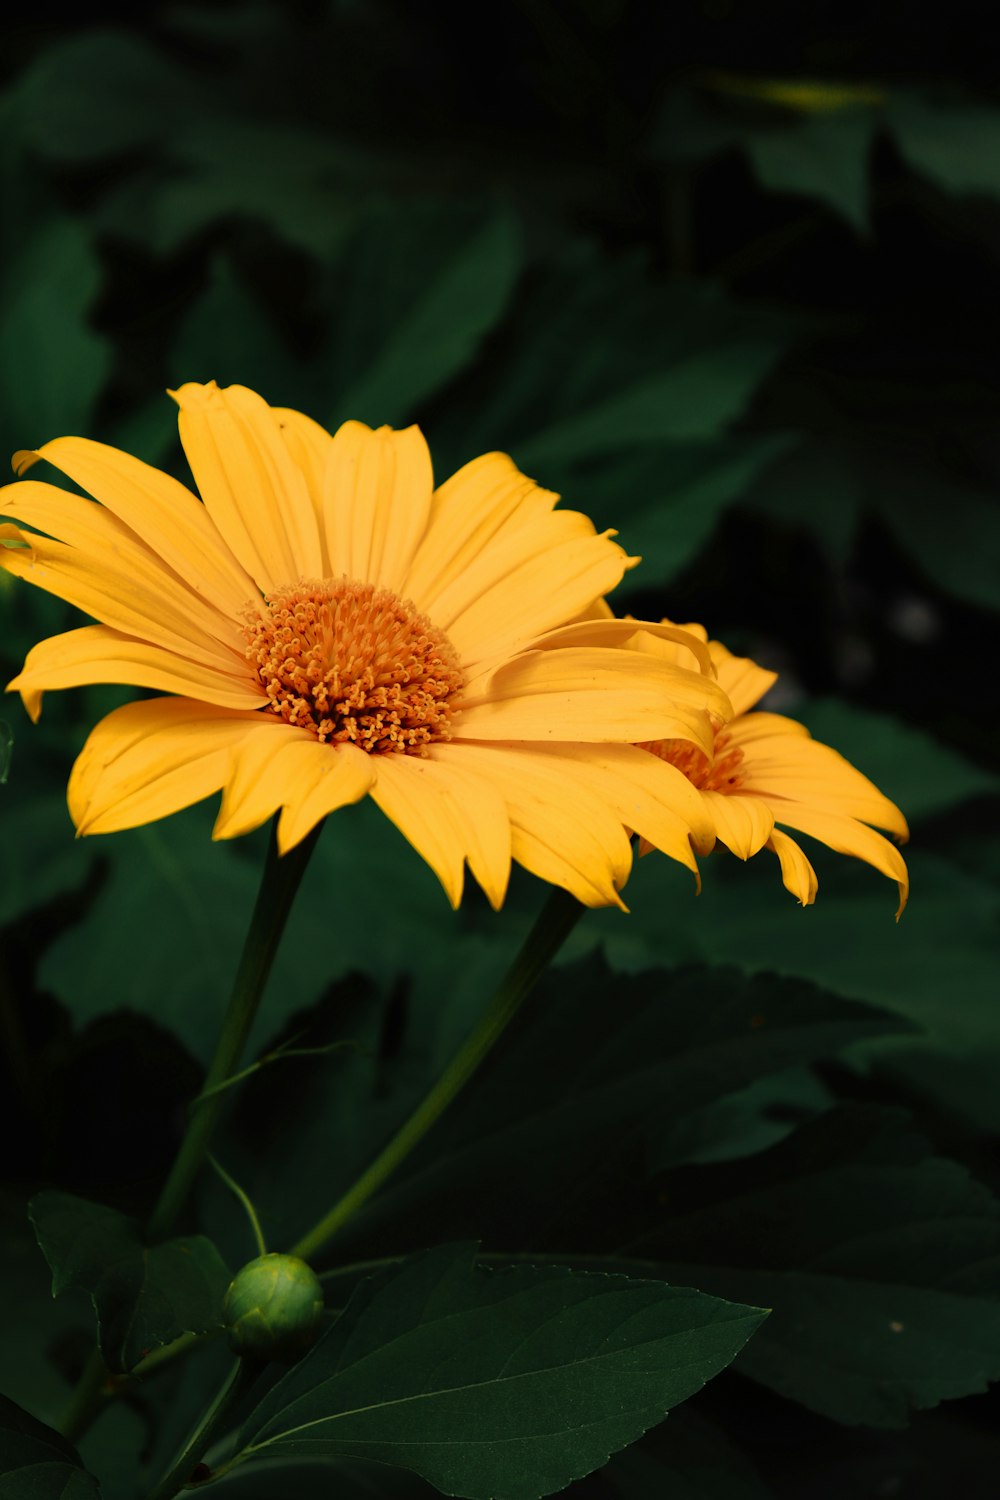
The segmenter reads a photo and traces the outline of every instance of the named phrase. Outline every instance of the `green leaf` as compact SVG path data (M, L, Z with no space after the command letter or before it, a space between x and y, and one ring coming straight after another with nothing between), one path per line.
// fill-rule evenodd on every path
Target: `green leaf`
M534 1500L593 1470L687 1398L727 1365L765 1316L761 1310L719 1302L683 1288L623 1277L580 1274L561 1268L522 1267L496 1272L473 1269L470 1249L450 1246L421 1254L359 1286L343 1315L318 1345L272 1389L246 1421L235 1462L296 1456L362 1457L413 1470L445 1492L485 1500Z
M768 190L823 200L862 234L869 229L868 194L868 162L877 122L873 111L846 109L831 113L817 114L783 127L749 131L744 144L760 183Z
M1000 196L1000 110L971 99L933 100L905 90L892 92L885 120L902 154L916 170L947 192Z
M443 453L442 472L485 451L502 448L543 483L572 497L571 480L594 457L627 454L634 444L698 443L741 414L802 320L779 309L733 302L716 283L656 281L638 257L613 258L585 241L526 275L499 337L493 358L450 392L447 406L435 414L431 432L436 462Z
M0 866L0 926L16 920L55 897L83 886L93 870L94 852L73 839L73 829L62 790L33 795L22 790L21 795L0 802L0 832L4 853Z
M875 100L840 96L839 107L814 107L805 114L764 101L762 94L729 100L697 92L686 86L670 88L653 130L649 151L664 162L697 162L726 151L744 150L760 183L765 189L819 200L862 233L868 232L868 162L871 146L881 116L872 106ZM818 102L823 85L814 86Z
M176 382L217 380L220 385L236 383L249 386L276 405L293 405L305 395L304 373L281 338L263 306L255 300L236 275L229 259L221 254L213 259L208 286L180 322L170 360L171 380ZM171 425L176 426L176 411Z
M981 1391L1000 1374L1000 1202L964 1168L940 1157L893 1111L859 1108L825 1114L761 1157L662 1179L659 1185L664 1212L656 1227L629 1240L629 1253L663 1258L665 1273L727 1298L761 1300L774 1311L738 1363L743 1373L838 1421L881 1427L903 1426L909 1410Z
M1000 1014L996 1002L996 976L1000 955L1000 892L945 860L907 848L913 895L900 923L893 923L895 888L867 866L802 839L820 875L816 905L800 909L781 885L776 860L764 852L744 865L722 851L703 862L704 888L697 900L690 899L687 875L669 861L652 855L640 862L630 881L630 917L595 911L568 949L575 954L603 941L613 968L637 972L654 962L731 962L747 973L767 971L808 979L835 993L878 1005L918 1025L925 1034L864 1044L898 1066L910 1059L937 1059L952 1095L989 1128L1000 1129L996 1082L1000 1058ZM956 979L961 975L961 1004L956 1004ZM664 922L663 912L674 913L675 921Z
M254 899L258 873L251 862L210 841L206 817L199 811L100 841L100 851L110 865L109 874L88 914L86 923L67 931L48 949L41 966L42 979L66 1004L79 1024L124 1007L152 1015L161 1025L168 1026L202 1059L211 1055Z
M635 381L613 395L547 428L520 444L515 457L531 471L542 471L549 465L587 459L638 444L668 440L699 440L712 436L743 414L754 391L776 362L783 348L782 339L761 334L732 338L716 347L694 350L663 369Z
M42 227L5 273L0 318L0 380L4 385L3 431L8 447L34 447L57 435L86 431L110 367L110 352L106 341L88 325L87 316L100 283L101 268L86 230L72 220L61 219Z
M647 445L604 462L584 463L560 481L574 506L601 523L606 520L621 532L621 544L642 554L642 568L627 576L620 588L623 596L628 586L647 588L672 581L706 543L721 515L741 498L758 475L769 470L789 442L782 434L756 438L731 438Z
M107 156L132 154L169 137L187 101L185 79L163 54L127 32L93 28L41 49L15 86L15 119L27 145L42 156L59 162L88 163Z
M116 1211L60 1191L44 1191L33 1198L29 1211L41 1249L53 1273L53 1297L72 1286L89 1292L98 1320L100 1349L110 1369L127 1372L154 1349L170 1343L185 1332L203 1333L221 1327L222 1299L231 1276L214 1245L202 1235L174 1239L149 1247L143 1244L136 1221Z
M891 460L873 464L868 492L871 505L888 521L901 545L922 568L936 586L950 591L956 598L992 609L1000 609L1000 576L991 547L982 545L982 538L993 536L1000 526L1000 508L995 489L967 482L934 465L919 466Z
M353 243L347 259L347 280L356 282L353 339L357 354L336 404L333 425L349 416L373 423L403 424L410 419L416 406L460 372L473 358L485 336L504 313L520 269L522 255L518 223L508 210L495 209L471 225L456 224L452 215L439 214L428 226L437 241L437 255L416 281L412 236L420 227L397 214L376 216L364 235ZM386 299L397 306L392 325L386 326Z
M615 1174L620 1150L633 1146L665 1160L686 1152L693 1113L746 1087L752 1080L837 1052L860 1039L908 1029L893 1017L799 982L761 975L750 980L733 969L655 970L630 978L612 973L597 954L586 962L565 965L547 978L470 1089L462 1094L396 1183L389 1186L346 1236L363 1229L373 1244L409 1244L422 1223L433 1222L439 1234L458 1235L470 1221L488 1243L510 1246L510 1224L517 1223L520 1242L538 1246L549 1222L568 1203L599 1204L608 1178ZM510 1162L519 1162L517 1177L511 1177Z
M98 1481L85 1470L74 1447L59 1434L34 1418L6 1397L0 1394L0 1497L4 1500L93 1500L101 1494Z

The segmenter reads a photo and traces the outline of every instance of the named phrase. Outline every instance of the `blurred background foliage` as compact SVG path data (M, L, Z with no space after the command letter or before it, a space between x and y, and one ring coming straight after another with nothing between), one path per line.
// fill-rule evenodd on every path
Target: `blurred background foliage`
M818 853L819 904L799 912L765 861L710 860L701 897L668 861L645 860L629 889L632 914L588 917L541 1003L399 1183L349 1230L348 1259L406 1250L431 1238L482 1236L488 1249L565 1249L658 1262L674 1280L777 1310L734 1367L642 1444L576 1488L582 1496L768 1497L995 1495L997 1405L984 1383L1000 1376L1000 1233L997 1210L1000 743L992 683L1000 650L1000 422L1000 98L982 9L708 1L522 0L515 4L409 6L401 0L251 1L56 18L39 5L6 32L0 105L0 450L83 432L184 475L168 386L192 379L244 383L331 426L348 417L424 428L440 475L495 447L643 556L619 600L634 612L694 621L782 674L770 706L798 716L870 774L912 819L912 908L894 929L893 894L869 869ZM80 1359L82 1307L50 1308L43 1266L23 1227L23 1196L46 1181L140 1212L156 1190L213 1034L255 887L261 840L210 846L207 808L131 834L74 844L63 798L67 770L95 717L128 695L96 688L50 698L37 729L9 702L13 747L0 797L0 1015L9 1214L2 1255L19 1304L0 1372L12 1395L49 1419ZM456 919L423 864L364 807L338 815L322 840L273 978L257 1047L294 1035L355 1041L349 1051L263 1071L237 1106L224 1154L259 1196L271 1234L295 1236L351 1177L448 1055L541 896L524 877L498 920L472 894ZM4 581L0 649L8 679L36 640L73 623L66 606ZM91 1439L111 1497L130 1494L129 1451L164 1443L142 1401L119 1409ZM888 1301L924 1323L920 1348L882 1331ZM203 1209L237 1262L241 1230L217 1195ZM343 1488L371 1493L372 1478L343 1472ZM553 1175L579 1187L553 1202Z

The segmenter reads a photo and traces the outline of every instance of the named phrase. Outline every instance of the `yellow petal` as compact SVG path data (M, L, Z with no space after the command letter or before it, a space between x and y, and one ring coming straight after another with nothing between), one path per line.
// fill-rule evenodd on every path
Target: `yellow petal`
M739 744L750 757L750 746L754 747L752 752L755 757L760 753L766 753L772 742L780 742L783 750L791 738L809 740L811 736L807 728L798 721L769 712L756 712L738 715L728 727L732 744Z
M289 408L273 408L282 437L293 461L303 474L316 518L323 560L321 577L332 576L325 538L324 509L325 477L333 449L333 436L317 422L304 414Z
M22 546L0 548L0 567L47 592L52 593L125 634L152 642L168 650L210 661L224 672L239 672L245 666L244 643L238 626L193 593L114 517L91 502L44 485L25 481L0 491L0 512L23 514L30 524L48 524L66 534L72 545L30 532L18 532ZM27 494L14 504L10 491L46 490L59 499L43 503Z
M505 547L494 548L470 567L463 593L468 599L460 613L452 615L453 595L441 597L434 606L434 619L444 630L464 661L471 666L502 653L507 655L568 618L574 617L619 583L629 561L624 551L610 540L610 535L596 536L587 523L589 533L561 542L556 534L542 538L540 529L535 554L524 557L524 546L515 546L516 538ZM572 513L557 513L547 520L571 523L565 529L573 532ZM561 529L553 525L544 527L545 532Z
M900 900L897 917L901 915L908 897L909 881L905 863L897 849L878 833L851 818L774 800L771 805L777 822L816 838L838 852L862 859L898 884Z
M507 455L492 453L476 458L461 469L435 491L426 531L402 587L402 593L426 613L455 582L463 578L472 564L511 534L551 512L559 497L522 475Z
M561 767L566 780L584 784L610 806L625 827L639 834L649 844L683 863L697 875L692 843L698 853L710 853L716 839L715 825L701 794L676 767L633 745L564 745L524 750L539 762Z
M222 709L182 698L158 698L125 705L102 719L89 736L71 772L68 790L69 809L79 834L111 832L157 820L197 802L219 790L227 777L234 748L260 722L258 714Z
M744 714L755 705L776 682L778 674L760 667L752 659L734 656L721 642L712 641L709 647L718 676L718 681L729 697L736 715Z
M453 730L455 739L557 742L641 742L667 738L689 739L711 754L715 737L705 708L726 701L712 681L642 653L601 648L526 652L491 675L487 681L472 679Z
M387 754L377 757L376 781L371 793L374 801L437 875L453 908L460 904L464 883L465 848L462 829L457 819L452 799L438 778L428 771L424 762L416 756Z
M204 386L188 383L172 394L180 407L179 430L185 453L206 508L233 553L265 593L297 579L323 577L323 558L316 516L302 471L292 460L274 412L260 396L242 386L219 387L213 382Z
M543 758L522 746L455 744L441 749L450 764L459 760L492 784L506 804L511 827L512 857L541 878L564 887L587 906L623 905L618 892L627 879L631 866L631 846L618 816L614 814L611 788L597 795L570 764Z
M698 634L692 634L689 627L676 626L666 621L657 623L629 618L618 619L603 612L595 612L588 617L549 631L533 643L537 648L552 649L567 646L619 646L651 653L674 665L689 671L697 670L715 679L715 670L709 647Z
M378 779L374 797L387 796L384 810L439 875L454 906L458 903L462 886L455 880L454 859L465 860L495 910L500 908L505 897L511 864L511 830L505 802L490 778L472 771L461 753L446 744L434 745L426 758L381 755L373 758ZM417 801L426 798L426 820L430 832L422 834L423 823L405 805L407 798ZM447 858L442 857L439 846L442 838L448 848Z
M815 900L818 887L817 877L811 864L798 844L789 836L774 827L767 845L779 858L784 886L805 906L812 904Z
M471 771L464 762L461 748L454 751L447 743L432 746L424 763L431 768L431 776L437 778L450 797L453 809L461 826L466 861L494 910L500 910L506 895L511 865L511 830L505 802L490 779Z
M902 841L908 839L908 826L901 812L873 783L832 748L808 738L786 736L778 739L756 742L744 760L745 789L766 797L779 797L820 810L860 819L888 831Z
M279 853L286 853L310 833L327 815L344 806L356 803L369 792L375 781L374 758L351 744L324 745L314 740L315 750L305 767L305 774L290 787L279 822L277 835Z
M259 715L257 728L251 728L235 747L213 833L214 840L236 837L253 830L265 822L294 795L311 762L314 750L323 748L308 730L291 726L272 713Z
M758 797L745 796L741 793L729 795L706 790L702 795L713 817L718 838L740 859L746 860L765 846L773 830L774 817L766 803Z
M204 506L187 488L168 475L117 449L88 439L68 437L53 440L34 452L16 453L13 461L19 475L38 458L53 465L106 507L174 570L195 592L232 616L256 593L252 580L223 542Z
M40 714L43 692L94 683L116 683L164 691L226 707L252 709L266 701L262 689L252 679L248 668L242 675L224 673L210 662L196 661L104 626L87 626L43 640L30 651L20 674L9 683L7 691L19 691L29 716L36 722Z
M358 421L345 422L334 436L326 473L324 511L332 577L339 575L399 592L426 528L431 506L433 479L430 455L422 434L416 426L397 432L385 426L374 431Z

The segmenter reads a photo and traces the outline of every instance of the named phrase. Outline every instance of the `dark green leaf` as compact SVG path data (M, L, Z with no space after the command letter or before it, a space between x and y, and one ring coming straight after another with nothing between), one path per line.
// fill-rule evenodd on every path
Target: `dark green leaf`
M43 795L22 794L0 804L0 833L3 839L4 857L0 865L0 924L11 922L59 895L82 886L87 880L93 865L94 851L75 841L63 790L54 790Z
M724 1368L764 1317L757 1309L718 1302L662 1283L576 1273L563 1268L520 1267L500 1272L473 1270L468 1248L445 1247L424 1253L362 1284L338 1322L306 1358L274 1387L245 1422L237 1461L295 1456L364 1457L418 1472L445 1492L485 1500L534 1500L593 1470Z
M1000 1378L1000 1203L959 1164L939 1158L894 1112L861 1109L824 1115L760 1158L671 1176L660 1183L661 1223L629 1240L628 1254L662 1256L666 1273L728 1298L761 1300L774 1312L740 1360L742 1372L839 1421L882 1427L903 1426L909 1409L984 1390L988 1381Z
M107 342L88 325L87 317L100 281L100 267L87 231L73 220L55 220L39 230L20 257L5 269L0 317L0 380L4 385L3 428L9 447L34 447L58 435L86 431L111 363Z
M875 1003L917 1024L927 1035L865 1044L898 1063L927 1056L930 1048L949 1081L949 1092L994 1128L1000 1128L995 1072L1000 1064L1000 1014L996 1002L996 975L1000 954L1000 892L945 860L907 848L913 891L911 903L898 925L893 922L895 888L864 864L830 853L809 840L807 851L819 870L820 886L815 906L800 910L781 885L775 860L763 852L744 867L721 851L704 864L704 890L697 900L690 899L687 875L655 855L641 861L629 884L631 916L595 912L576 941L581 945L603 940L614 968L637 971L655 961L731 961L747 972L770 970L806 978L836 993ZM956 976L961 976L961 1004L956 1003Z
M34 1197L29 1209L39 1243L53 1273L53 1297L72 1286L89 1292L97 1315L101 1352L111 1370L130 1370L153 1349L165 1346L185 1332L202 1333L221 1326L221 1304L231 1275L211 1242L202 1235L175 1239L149 1247L143 1245L136 1221L118 1212L65 1193L46 1191Z
M419 402L435 392L469 363L484 337L504 312L520 269L521 249L517 222L508 211L496 210L451 242L448 218L443 219L439 259L422 285L414 286L405 306L399 310L396 321L381 340L372 340L338 398L336 420L354 417L373 423L405 424ZM401 240L383 246L376 266L385 276L412 278L404 264L412 249L405 226L388 222L381 227L387 236L401 235ZM372 266L363 268L369 296L377 303L380 290Z
M846 109L826 114L818 114L776 129L760 129L749 132L744 143L759 181L767 189L821 200L828 204L862 234L869 228L868 197L868 160L877 122L871 111Z
M18 82L15 95L16 119L27 145L42 155L60 162L83 163L118 154L132 153L168 137L185 102L185 80L163 55L126 31L92 30L62 39L41 51Z
M236 383L253 388L275 405L294 405L303 393L303 374L264 309L237 278L228 259L220 256L214 260L208 286L180 323L171 357L171 379L177 383L216 380L221 386Z
M787 444L781 435L752 439L723 439L643 445L633 452L599 463L583 464L560 480L569 501L600 524L606 520L619 530L622 546L642 554L642 568L627 576L622 586L649 588L670 582L689 564L710 536L721 514L740 500L757 475L768 470Z
M742 1089L754 1079L836 1052L863 1038L899 1031L897 1019L802 983L764 975L749 980L734 969L657 970L628 979L610 972L598 956L564 967L546 979L471 1089L459 1098L399 1181L369 1210L368 1233L383 1244L388 1222L404 1245L433 1221L439 1233L456 1234L471 1222L490 1244L510 1245L510 1225L516 1222L521 1241L536 1246L565 1203L599 1203L607 1178L615 1175L619 1153L629 1142L663 1160L687 1153L692 1113Z
M1000 111L976 100L950 100L937 102L905 90L897 90L891 95L886 120L900 150L914 168L946 191L956 193L1000 195Z
M714 347L694 350L656 372L639 379L604 400L546 428L518 446L517 460L532 472L544 472L547 466L582 460L640 444L674 439L699 440L717 433L743 414L751 396L782 353L782 339L759 333L756 337L732 338Z
M98 1481L84 1469L74 1447L53 1430L31 1416L12 1401L0 1394L0 1497L4 1500L93 1500L101 1495Z

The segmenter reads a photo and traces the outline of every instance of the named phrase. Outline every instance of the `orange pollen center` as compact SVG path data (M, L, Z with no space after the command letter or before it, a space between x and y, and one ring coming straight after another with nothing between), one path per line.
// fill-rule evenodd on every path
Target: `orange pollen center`
M740 747L731 745L728 730L715 729L713 754L710 759L699 747L688 741L679 739L666 739L645 743L642 747L681 770L691 783L700 790L730 793L738 789L746 778L741 768L745 754Z
M424 754L429 743L450 738L450 722L464 681L459 659L448 638L410 603L388 590L343 578L300 581L248 605L242 614L247 656L268 698L270 709L294 726L307 729L322 742L351 742L369 754L397 753Z

